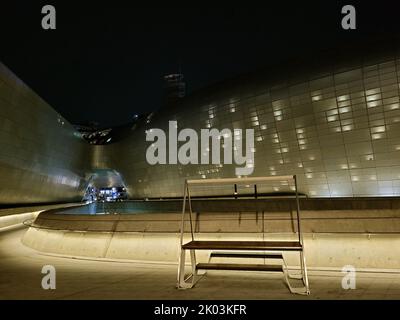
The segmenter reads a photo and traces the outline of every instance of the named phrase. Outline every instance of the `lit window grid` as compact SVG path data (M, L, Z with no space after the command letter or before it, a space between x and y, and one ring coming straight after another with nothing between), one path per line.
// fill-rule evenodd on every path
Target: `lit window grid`
M242 106L239 99L235 106L236 110L240 109L240 113L246 114L246 109L256 108L259 125L254 124L249 118L249 122L240 119L239 122L243 124L243 129L253 127L257 130L265 132L271 127L267 124L272 124L280 131L279 123L283 120L291 120L293 123L293 129L287 130L281 132L292 131L294 136L296 136L295 140L306 140L305 147L309 145L307 140L311 138L307 132L307 128L313 128L316 134L316 137L319 141L321 133L328 135L328 130L332 130L333 140L337 140L346 146L344 154L346 159L355 157L361 158L357 161L350 161L346 164L349 169L339 169L343 171L350 170L350 166L362 167L381 164L385 168L391 168L393 161L383 159L391 156L389 151L385 152L377 152L378 160L360 160L365 152L372 152L373 156L376 153L372 145L375 140L371 135L383 132L370 132L370 137L363 141L369 143L370 147L365 148L365 146L359 145L360 142L345 142L344 134L348 133L350 135L364 128L375 130L373 128L385 126L385 136L377 140L386 141L390 139L395 139L394 135L398 132L397 126L391 127L387 126L394 125L400 121L400 114L396 112L398 109L398 86L397 79L395 79L396 85L396 90L393 90L393 79L388 76L383 76L379 73L379 69L373 77L378 79L369 79L367 78L363 89L352 93L350 88L347 93L341 92L341 96L347 95L346 99L339 99L336 103L335 109L339 110L339 102L346 102L349 104L341 107L350 107L351 111L338 113L339 120L330 121L336 125L332 127L326 126L328 114L324 115L326 123L317 123L315 113L312 121L305 119L307 115L295 117L296 113L294 109L299 102L299 98L293 98L289 95L285 98L281 98L279 103L274 103L270 98L274 95L270 93L264 95L263 100L257 96L253 99L258 101L256 106L256 103ZM315 194L312 196L324 196L341 195L341 193L334 190L329 185L328 181L326 181L328 188L324 187L319 189L314 188L309 188ZM258 157L260 147L258 146L255 155L255 174L261 171L263 176L268 169L262 165L264 159ZM325 98L329 100L336 86L319 88L321 97L317 102L323 102ZM263 156L272 158L269 151L273 143L269 141L269 135L260 135L264 138L260 143L263 147L267 149L266 152L262 152ZM218 129L230 126L230 117L223 119L219 115L223 112L215 111L219 120ZM289 108L286 119L283 111L283 119L276 121L273 111L277 111ZM232 175L232 166L224 166L220 176L228 177ZM317 144L312 143L312 150L321 153L324 148L323 143ZM383 88L373 92L371 91L381 86L381 81L386 81L387 93L386 98ZM347 195L361 195L358 191L363 189L357 186ZM379 194L379 175L377 175L376 187L370 188L372 195L377 189ZM379 105L367 109L367 102L379 101ZM292 152L302 153L304 151L297 148L289 147L288 155ZM296 138L300 134L295 131L298 129L305 129L303 134L307 135L303 138ZM315 186L315 183L307 182L302 185L305 191L309 186ZM342 184L348 184L352 185L350 174L347 179L342 180ZM393 142L389 145L392 146L392 152L397 152L398 150L395 151L395 145L400 146L399 142ZM282 166L281 159L276 158L274 161L277 167ZM347 113L351 113L350 118L341 119L341 115ZM305 172L303 168L299 167L296 162L296 172ZM190 173L190 166L185 166L184 171ZM333 128L341 127L340 132L334 132ZM353 118L353 123L341 122ZM267 120L266 115L271 113L272 119ZM309 107L314 101L310 99L313 95L310 92L310 98ZM377 110L372 111L371 109L380 108L381 106L382 111ZM326 108L323 112L328 112L333 109ZM380 97L368 98L373 95L380 95ZM267 125L267 128L261 129L261 125ZM353 149L350 155L347 154L349 149ZM280 169L270 170L278 173ZM326 195L326 190L330 190L330 194ZM217 109L219 109L219 104L215 103ZM335 154L332 159L340 156ZM357 119L363 119L359 124ZM323 163L322 170L326 167ZM300 181L304 180L299 176ZM325 186L325 184L320 184L320 186ZM197 177L194 173L192 176ZM364 97L364 101L360 100ZM272 105L274 109L270 109ZM337 125L335 121L339 121ZM349 190L347 187L343 189ZM390 85L392 90L389 90ZM308 94L305 91L304 95ZM399 118L396 122L396 117ZM338 166L342 165L339 162ZM393 173L394 177L397 174ZM300 119L304 117L304 120ZM386 189L388 188L386 183Z

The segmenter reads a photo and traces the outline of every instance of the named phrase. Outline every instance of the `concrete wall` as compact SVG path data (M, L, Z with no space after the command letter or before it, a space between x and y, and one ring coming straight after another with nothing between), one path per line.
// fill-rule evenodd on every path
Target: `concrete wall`
M174 263L178 262L181 213L151 213L92 215L55 214L51 212L44 212L36 219L34 224L23 237L24 244L39 251L67 256L90 257L105 259L142 260ZM395 269L400 272L400 263L398 259L400 252L400 209L368 209L356 210L302 210L302 224L308 265L313 268L330 268L339 269L348 264L362 269ZM276 211L258 212L242 211L244 212L202 212L194 216L195 238L201 240L295 240L297 228L291 219L291 212ZM286 253L285 256L291 266L298 265L297 255L293 253ZM185 224L185 241L190 241L190 225L187 218ZM199 261L207 261L209 251L199 251Z
M47 203L54 202L81 201L86 184L87 173L89 169L89 157L90 147L77 133L69 123L0 62L0 204Z
M179 235L175 233L158 233L144 232L132 233L76 232L30 228L24 236L22 241L26 245L38 251L70 257L87 257L103 259L111 259L174 263L178 263L179 249ZM339 271L344 265L352 265L359 269L382 269L400 272L400 265L398 259L400 252L400 236L391 234L375 234L371 235L355 234L308 234L304 235L307 262L309 267L318 269L331 268ZM203 233L196 236L197 240L264 240L260 234L232 233L227 235L212 233ZM293 253L285 253L285 258L290 266L298 266L298 256ZM198 262L206 262L210 251L206 250L198 253ZM293 239L281 234L276 234L268 237L269 240L289 240ZM189 241L190 236L186 235L185 242Z

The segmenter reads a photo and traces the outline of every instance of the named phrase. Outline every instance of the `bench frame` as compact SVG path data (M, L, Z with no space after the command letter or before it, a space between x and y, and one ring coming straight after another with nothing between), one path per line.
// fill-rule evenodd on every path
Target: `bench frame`
M295 248L290 248L286 246L282 245L282 241L275 241L275 246L265 247L265 241L244 241L240 244L251 244L250 248L244 249L234 245L230 247L228 243L224 249L229 251L233 250L250 251L247 256L253 257L256 251L262 251L267 255L278 251L282 260L282 268L285 282L291 293L302 294L310 294L309 284L305 257L303 236L301 230L301 225L300 210L296 175L291 176L282 176L243 178L213 179L189 180L185 180L182 213L180 241L180 251L178 264L177 289L185 289L192 288L205 273L201 274L198 272L199 268L196 259L196 250L205 250L221 249L220 244L213 247L212 243L217 244L218 241L195 241L194 234L190 185L223 184L253 184L256 186L257 183L271 181L290 181L294 182L295 189L298 242L299 246ZM299 252L300 268L300 274L291 274L283 255L283 251L295 251ZM191 238L191 242L184 244L183 242L185 222L186 204L188 200L188 204ZM190 250L191 269L191 273L185 278L185 271L186 251ZM295 279L302 280L304 287L296 288L290 285L289 279ZM219 254L211 252L208 263L210 263L213 256ZM242 252L236 254L243 257L247 254ZM274 241L269 241L270 244L274 244ZM205 247L200 244L206 244ZM236 255L233 252L232 256Z

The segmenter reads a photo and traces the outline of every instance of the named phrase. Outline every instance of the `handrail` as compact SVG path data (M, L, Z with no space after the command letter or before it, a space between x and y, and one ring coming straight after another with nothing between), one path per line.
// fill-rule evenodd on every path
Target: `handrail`
M288 175L284 176L279 176L261 177L239 178L232 178L210 179L196 179L186 180L186 183L190 185L213 184L227 184L231 183L242 184L246 184L259 183L265 181L286 181L290 180L294 181L295 177L294 175Z

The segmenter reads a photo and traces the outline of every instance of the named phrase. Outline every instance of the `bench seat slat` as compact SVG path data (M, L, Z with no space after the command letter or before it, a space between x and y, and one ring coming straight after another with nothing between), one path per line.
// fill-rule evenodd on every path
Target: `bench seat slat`
M200 250L250 250L289 251L301 251L302 249L300 242L296 241L192 241L182 245L182 249L193 250L193 249Z
M258 253L238 252L212 252L210 255L211 258L251 258L272 259L283 259L283 257L282 253L267 253L269 254L262 253Z
M196 269L211 270L229 270L252 271L260 271L279 272L283 272L282 266L280 265L276 265L254 264L242 264L222 263L200 263L196 265Z

